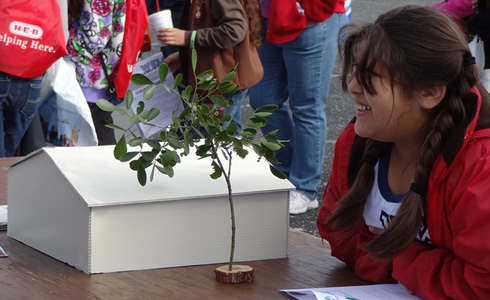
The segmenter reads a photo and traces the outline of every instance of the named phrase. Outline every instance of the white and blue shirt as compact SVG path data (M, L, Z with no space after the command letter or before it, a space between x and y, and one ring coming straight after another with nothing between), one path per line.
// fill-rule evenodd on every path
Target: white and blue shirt
M366 202L363 217L366 225L385 229L390 225L391 220L395 217L403 199L407 194L394 194L391 190L388 183L388 171L390 151L388 151L380 157L374 168L374 179L373 186ZM427 226L424 222L421 229L416 238L425 243L431 244Z

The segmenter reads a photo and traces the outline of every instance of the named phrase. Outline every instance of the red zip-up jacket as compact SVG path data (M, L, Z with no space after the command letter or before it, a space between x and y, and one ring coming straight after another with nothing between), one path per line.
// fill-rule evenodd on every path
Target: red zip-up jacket
M333 231L323 225L337 202L346 192L358 169L355 165L360 162L363 144L355 134L353 123L349 124L337 140L332 171L324 195L317 222L320 235L330 243L333 255L352 267L358 276L368 281L379 283L397 280L416 295L424 299L487 299L490 294L490 98L484 87L478 86L483 95L483 101L478 90L474 89L476 94L472 119L468 126L454 132L435 162L429 177L426 210L428 231L433 245L424 244L415 240L400 254L391 261L374 260L372 254L363 251L360 247L374 237L364 224L354 235L342 239L343 230Z
M297 38L302 31L306 28L307 20L308 19L314 22L323 22L335 13L345 13L345 0L271 0L271 4L268 27L266 37L267 42L274 44L289 42ZM301 14L298 9L296 2L300 4L304 11L304 14Z

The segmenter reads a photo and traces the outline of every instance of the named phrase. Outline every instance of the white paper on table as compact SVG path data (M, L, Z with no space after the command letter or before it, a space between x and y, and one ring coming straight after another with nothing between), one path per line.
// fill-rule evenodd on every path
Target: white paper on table
M132 111L135 115L139 101L144 101L145 109L150 109L153 107L157 107L160 111L160 115L151 121L152 124L158 125L158 127L146 125L141 123L138 124L141 134L145 137L149 137L160 132L166 126L172 123L171 115L174 110L179 115L183 109L183 103L179 100L179 96L174 92L168 92L161 83L156 86L153 97L149 100L143 100L143 92L148 86L135 85L131 82L129 88L133 93ZM158 71L159 67L164 61L163 54L160 52L151 56L136 63L133 74L142 74L144 75L154 82L159 82L159 75ZM174 77L170 70L164 83L166 85L171 89L174 83Z
M4 230L7 228L8 214L8 206L6 205L1 205L0 208L0 230Z
M391 300L395 299L400 300L416 300L421 298L411 295L409 295L404 287L400 284L377 284L373 285L350 286L323 288L299 289L280 290L282 292L291 297L300 300L376 300Z

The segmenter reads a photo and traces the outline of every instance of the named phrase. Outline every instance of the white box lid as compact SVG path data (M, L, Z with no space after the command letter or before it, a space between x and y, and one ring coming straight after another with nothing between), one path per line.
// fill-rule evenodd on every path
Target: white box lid
M138 182L136 172L129 168L129 163L122 163L116 160L113 155L114 146L99 146L95 147L44 147L8 167L14 169L16 165L28 163L32 158L45 159L49 157L69 182L90 207L188 199L224 196L228 194L224 177L214 180L209 176L213 171L210 158L198 160L193 151L187 157L181 157L182 162L174 167L174 177L170 178L156 171L153 181L149 181L149 173L146 186L142 187ZM236 155L233 157L232 176L232 184L233 194L262 193L293 190L295 187L287 180L282 180L274 176L270 171L268 162L264 160L257 162L258 156L250 150L246 158L242 159ZM53 176L53 180L60 180L59 174L51 174L47 171L46 176Z

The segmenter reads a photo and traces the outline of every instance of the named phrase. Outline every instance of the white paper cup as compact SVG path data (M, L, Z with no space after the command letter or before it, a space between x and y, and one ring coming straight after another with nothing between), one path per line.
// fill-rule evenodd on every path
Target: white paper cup
M149 16L149 20L150 26L154 34L156 35L160 29L167 28L173 28L173 24L170 10L166 9L167 10L162 10L158 12L154 13Z

